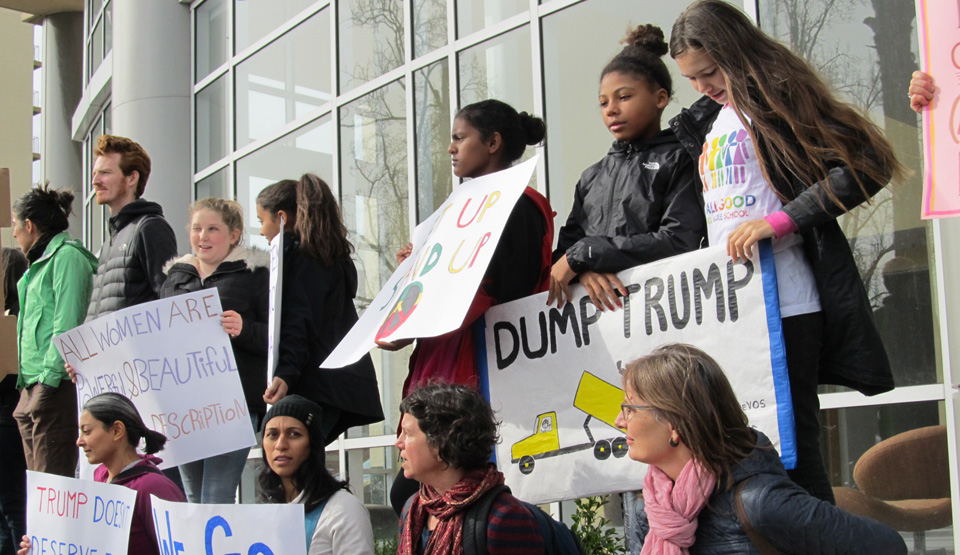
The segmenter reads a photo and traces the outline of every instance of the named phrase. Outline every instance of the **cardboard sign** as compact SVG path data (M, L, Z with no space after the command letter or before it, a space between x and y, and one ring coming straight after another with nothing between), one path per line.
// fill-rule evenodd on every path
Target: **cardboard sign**
M697 251L627 270L617 274L629 292L622 309L598 311L581 285L572 287L573 301L560 309L545 304L547 292L491 308L484 316L486 344L482 385L502 423L495 458L515 496L530 502L540 503L634 490L641 486L646 466L629 458L625 435L613 425L625 399L620 372L628 363L667 343L687 343L699 347L718 361L726 373L752 425L764 432L781 452L784 464L791 469L796 461L793 418L784 351L772 247L765 240L750 261L733 263L723 246Z
M921 70L936 78L937 93L930 105L922 111L924 164L922 219L960 216L960 134L960 82L955 77L960 68L960 3L929 0L917 0L916 8Z
M255 445L255 439L230 340L221 327L221 306L217 290L213 288L141 304L115 312L86 323L54 338L54 343L64 360L77 370L78 409L94 395L109 391L119 393L131 399L148 427L164 434L168 439L163 455L165 468Z
M131 527L137 492L127 487L65 477L31 471L27 471L27 534L31 539L31 554L80 554L123 555L127 553Z
M151 495L152 509L160 555L201 554L287 555L307 555L303 505L292 504L253 505L249 504L231 505L175 503L163 500Z
M280 217L280 231L270 243L269 311L268 324L268 348L267 367L268 371L267 382L268 387L272 382L274 373L278 363L278 343L280 336L283 272L283 251L284 245L283 236L284 219Z
M415 229L412 254L401 263L357 322L320 367L340 368L358 360L375 346L377 341L392 341L409 338L432 337L455 330L462 324L499 241L508 218L535 170L538 156L511 168L471 180L459 186L435 212Z

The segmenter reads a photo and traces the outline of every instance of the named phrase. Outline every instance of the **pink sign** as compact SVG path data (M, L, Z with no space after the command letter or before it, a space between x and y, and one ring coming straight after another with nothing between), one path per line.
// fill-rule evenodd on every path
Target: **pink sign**
M926 219L956 216L960 215L960 72L960 1L928 0L917 0L917 15L921 70L932 75L936 79L937 93L929 107L922 112L924 153L924 186L921 218Z

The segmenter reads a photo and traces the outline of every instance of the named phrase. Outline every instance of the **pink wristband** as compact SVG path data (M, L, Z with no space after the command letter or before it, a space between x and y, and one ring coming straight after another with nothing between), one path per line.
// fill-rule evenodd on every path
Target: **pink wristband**
M790 217L784 211L778 211L764 217L765 221L770 224L774 231L776 238L784 237L783 236L797 231L797 227Z

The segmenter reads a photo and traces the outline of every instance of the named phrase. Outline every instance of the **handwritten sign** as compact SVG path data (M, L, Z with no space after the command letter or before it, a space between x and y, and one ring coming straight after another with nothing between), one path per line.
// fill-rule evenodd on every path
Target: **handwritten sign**
M929 0L917 0L916 7L921 70L934 76L938 90L929 107L922 112L924 159L924 184L922 210L922 219L960 216L960 81L956 77L960 68L960 3Z
M132 400L147 426L168 436L162 467L173 466L254 445L255 441L232 347L221 325L221 303L216 289L208 289L137 305L93 320L54 338L54 343L64 360L77 370L77 392L79 409L92 396L109 391L124 395Z
M374 347L376 341L393 341L407 338L432 337L457 329L461 325L489 264L509 216L533 174L538 156L511 168L471 180L456 188L443 204L414 231L412 253L396 270L357 322L320 367L339 368L354 362Z
M195 554L211 555L225 553L252 555L306 555L305 527L303 504L245 505L229 505L173 503L151 495L154 524L158 534L157 540L160 553L164 555Z
M268 373L267 384L272 383L274 373L278 363L277 348L280 335L283 267L283 251L284 245L283 236L284 218L280 217L280 231L270 243L270 268L269 291L268 340Z
M637 489L641 485L646 466L629 459L625 434L613 425L624 397L620 372L625 365L663 344L679 342L696 345L716 359L726 373L751 423L770 437L788 468L794 467L796 458L793 419L784 351L772 249L767 240L749 262L732 263L723 246L689 253L621 272L619 276L629 292L620 310L599 312L580 285L573 287L573 301L560 308L545 305L546 293L493 307L485 314L486 358L482 384L502 422L496 458L514 495L529 502L540 503Z
M30 553L37 555L43 554L126 555L137 492L127 487L27 471L27 534L31 539L32 548Z

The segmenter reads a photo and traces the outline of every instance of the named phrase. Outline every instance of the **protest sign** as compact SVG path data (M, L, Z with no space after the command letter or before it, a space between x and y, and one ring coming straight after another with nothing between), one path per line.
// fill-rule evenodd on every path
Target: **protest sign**
M229 553L251 555L307 555L303 504L241 505L173 503L151 495L152 509L160 555Z
M271 383L278 363L277 352L280 333L283 273L283 250L284 246L283 235L284 219L281 215L279 226L281 231L276 235L270 243L270 268L269 293L268 342L268 368L267 386Z
M394 341L407 338L432 337L455 330L462 324L499 241L508 218L532 176L539 156L535 157L511 168L473 179L459 186L435 212L414 230L412 254L401 263L356 323L336 348L322 364L322 368L339 368L356 361L374 347L376 341Z
M212 288L129 307L88 322L54 338L54 343L64 360L76 369L79 409L92 396L111 390L131 399L148 427L164 434L168 439L163 455L163 468L173 466L255 445L255 440L230 340L221 327L221 306L217 290Z
M934 76L938 91L928 108L922 111L924 161L922 219L960 216L960 133L960 82L954 77L960 68L960 3L929 0L916 0L917 24L921 70Z
M31 471L27 471L27 535L31 538L32 554L77 554L124 555L127 551L137 492L127 487L65 477Z
M701 250L630 269L617 274L629 292L620 310L599 312L580 285L572 287L573 301L560 308L545 305L546 293L493 307L484 316L486 344L481 385L502 422L495 458L515 496L530 502L539 503L639 489L646 467L628 458L625 434L613 425L624 398L620 372L629 362L666 343L687 343L697 346L715 358L726 373L751 423L770 437L789 469L795 464L793 420L784 351L772 249L765 240L750 261L733 263L723 246Z

